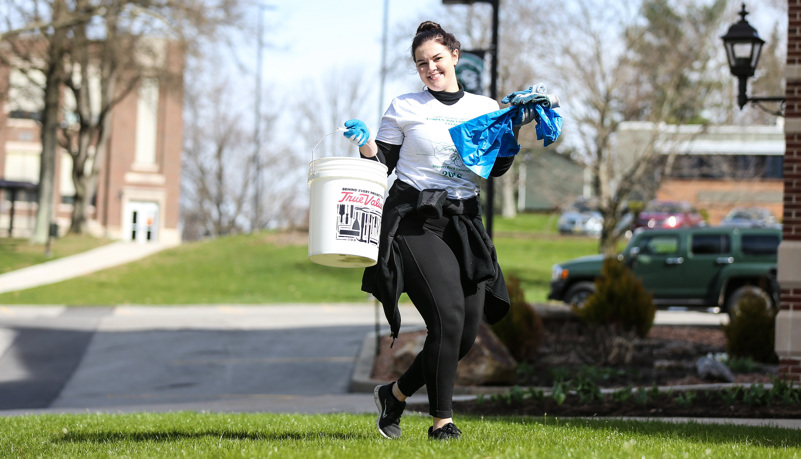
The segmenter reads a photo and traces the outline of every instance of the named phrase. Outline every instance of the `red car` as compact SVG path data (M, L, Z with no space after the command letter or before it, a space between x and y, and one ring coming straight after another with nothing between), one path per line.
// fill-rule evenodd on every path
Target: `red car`
M651 200L639 214L634 223L634 229L674 228L700 226L705 226L706 222L703 217L689 202L683 201L669 201Z

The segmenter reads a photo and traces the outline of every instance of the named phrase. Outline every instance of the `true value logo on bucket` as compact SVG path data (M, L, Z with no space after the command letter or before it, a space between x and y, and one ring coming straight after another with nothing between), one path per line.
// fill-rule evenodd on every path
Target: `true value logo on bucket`
M342 188L337 210L338 220L336 228L336 236L337 240L357 241L378 246L382 211L383 207L383 196L372 191L352 188Z

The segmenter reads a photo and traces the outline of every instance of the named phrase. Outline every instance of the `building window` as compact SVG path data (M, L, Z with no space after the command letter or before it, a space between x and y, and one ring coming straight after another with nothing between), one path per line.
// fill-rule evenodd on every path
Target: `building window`
M778 155L677 155L666 173L669 178L684 179L719 179L723 180L734 179L781 179L783 175L783 157Z
M156 164L156 156L158 113L159 85L158 80L152 78L142 80L138 93L136 132L135 163L142 165L152 165Z
M38 183L39 179L39 169L41 157L41 151L35 151L22 152L18 151L8 151L5 158L5 165L4 176L6 180L15 181L22 181L34 183Z

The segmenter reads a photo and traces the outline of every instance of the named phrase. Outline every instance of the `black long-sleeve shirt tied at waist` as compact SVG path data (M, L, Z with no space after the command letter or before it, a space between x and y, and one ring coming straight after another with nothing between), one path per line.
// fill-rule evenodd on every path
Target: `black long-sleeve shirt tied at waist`
M502 272L498 264L495 247L485 229L481 217L481 208L478 196L465 200L447 199L445 190L418 190L400 180L396 180L385 203L382 220L378 259L377 264L365 269L362 282L362 290L375 296L382 303L393 339L398 336L401 320L398 304L399 298L404 290L401 257L395 236L401 221L405 216L417 213L427 215L448 217L458 236L461 251L457 254L463 277L469 282L479 283L486 281L486 292L484 308L484 317L491 325L505 316L510 307L510 300Z

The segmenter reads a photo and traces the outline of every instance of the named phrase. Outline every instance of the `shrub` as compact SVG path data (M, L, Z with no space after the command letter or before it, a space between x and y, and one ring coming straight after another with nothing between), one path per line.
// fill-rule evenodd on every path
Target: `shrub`
M771 363L777 362L778 358L775 352L775 318L778 312L777 308L769 307L765 299L755 293L747 292L738 303L738 308L730 322L722 326L727 342L727 351L730 356L740 358L751 358L758 362Z
M693 404L697 394L692 391L686 391L679 394L674 399L680 406L685 407L691 406Z
M585 322L613 328L618 332L634 332L641 338L647 335L654 321L656 310L651 294L644 289L642 283L624 263L613 257L608 257L604 262L600 277L595 281L596 291L587 300L583 307L574 309Z
M500 321L493 325L491 329L499 339L508 349L515 359L522 361L534 356L542 341L544 331L541 319L532 306L525 301L524 292L517 277L513 273L505 278L511 302L510 312Z

